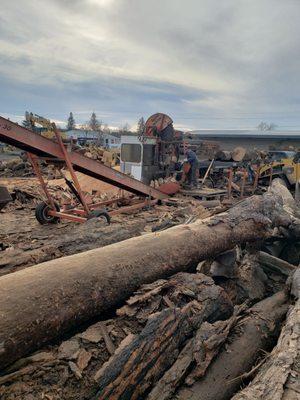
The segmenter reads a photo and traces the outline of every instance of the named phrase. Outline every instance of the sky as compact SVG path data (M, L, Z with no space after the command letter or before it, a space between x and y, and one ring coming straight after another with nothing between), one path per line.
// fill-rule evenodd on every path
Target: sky
M15 121L21 121L26 110L49 118L63 125L71 110L78 125L87 121L93 111L100 120L112 127L118 127L128 123L133 127L142 115L146 120L154 112L164 112L171 116L177 128L189 130L196 129L240 129L254 128L262 121L275 123L278 129L292 130L300 128L300 0L67 0L1 0L0 31L0 114Z

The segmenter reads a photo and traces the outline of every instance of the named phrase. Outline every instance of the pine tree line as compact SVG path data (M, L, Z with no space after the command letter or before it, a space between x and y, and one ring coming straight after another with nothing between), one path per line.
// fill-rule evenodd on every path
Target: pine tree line
M103 124L103 123L100 119L99 121L95 112L92 112L91 116L88 122L84 124L80 125L79 129L90 130L97 132L110 133L110 130L107 124ZM76 123L72 112L70 112L67 122L67 130L73 130L77 128ZM143 117L142 117L138 120L137 127L137 134L141 136L144 132L145 126L145 121ZM130 131L130 127L128 123L126 123L118 129L120 132L125 133Z

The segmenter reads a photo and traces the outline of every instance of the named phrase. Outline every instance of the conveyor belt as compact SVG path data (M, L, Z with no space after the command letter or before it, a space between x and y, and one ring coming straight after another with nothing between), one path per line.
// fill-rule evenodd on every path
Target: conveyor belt
M138 195L149 196L155 199L162 199L168 196L157 190L131 177L104 165L97 161L93 160L73 151L68 153L74 169L87 175L108 183L112 185ZM59 144L27 129L0 116L0 141L14 146L20 149L24 150L41 157L47 157L59 159L63 159L62 151Z

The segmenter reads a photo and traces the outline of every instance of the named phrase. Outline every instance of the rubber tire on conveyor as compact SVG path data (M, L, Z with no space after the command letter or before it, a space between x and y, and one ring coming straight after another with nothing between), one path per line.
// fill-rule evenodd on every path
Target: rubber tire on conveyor
M51 224L57 223L61 220L59 219L61 218L52 216L47 216L47 210L49 210L51 209L47 203L43 202L40 202L36 207L35 212L35 216L38 222L43 225L49 223L53 223ZM60 211L59 205L55 203L56 210L59 211Z

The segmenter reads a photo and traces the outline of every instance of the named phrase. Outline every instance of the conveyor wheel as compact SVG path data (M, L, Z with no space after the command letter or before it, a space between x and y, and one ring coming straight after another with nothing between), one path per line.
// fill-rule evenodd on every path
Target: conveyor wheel
M91 211L88 217L87 217L88 219L97 218L102 218L106 220L107 224L110 224L111 218L109 214L106 210L102 209L103 210L95 210Z
M46 203L45 202L41 202L36 206L35 213L36 218L39 223L43 225L49 223L58 223L60 220L60 218L52 216L51 217L48 213L50 209L51 210L50 206ZM60 209L58 205L58 204L55 203L56 210L59 211Z

